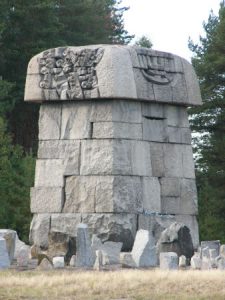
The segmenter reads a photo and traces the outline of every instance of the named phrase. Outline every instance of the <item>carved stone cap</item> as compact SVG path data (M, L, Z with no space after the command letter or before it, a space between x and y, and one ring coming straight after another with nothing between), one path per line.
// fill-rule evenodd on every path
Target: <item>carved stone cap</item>
M90 45L92 46L72 47L63 47L47 50L33 57L30 61L28 66L25 91L25 101L35 102L54 101L93 99L131 99L143 101L150 101L182 105L186 106L199 105L202 103L199 86L196 75L191 64L184 59L172 54L134 46L102 45Z

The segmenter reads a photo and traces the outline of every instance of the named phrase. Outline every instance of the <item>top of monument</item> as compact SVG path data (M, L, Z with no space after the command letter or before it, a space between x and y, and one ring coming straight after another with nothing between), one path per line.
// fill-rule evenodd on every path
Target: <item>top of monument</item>
M30 61L28 66L25 93L25 101L36 102L73 100L92 99L131 99L143 101L150 101L182 105L186 106L201 105L201 98L200 91L196 75L191 64L181 57L168 53L135 46L105 45L90 45L92 46L72 47L60 47L47 50L33 57Z

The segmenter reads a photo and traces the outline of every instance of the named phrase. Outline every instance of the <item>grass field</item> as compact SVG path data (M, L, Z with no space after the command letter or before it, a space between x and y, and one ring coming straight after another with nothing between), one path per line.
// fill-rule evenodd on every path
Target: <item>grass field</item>
M171 271L171 272L155 270L129 270L97 272L93 271L68 271L50 271L46 272L40 271L28 271L24 272L14 271L4 271L0 272L0 299L9 300L19 299L28 300L57 300L66 299L70 300L74 299L79 300L87 299L94 300L110 299L161 300L175 299L179 300L188 299L204 300L217 299L225 300L225 272L219 271Z

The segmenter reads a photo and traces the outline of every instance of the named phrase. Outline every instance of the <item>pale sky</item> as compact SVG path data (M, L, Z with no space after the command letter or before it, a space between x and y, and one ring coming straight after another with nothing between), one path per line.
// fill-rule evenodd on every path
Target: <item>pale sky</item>
M130 7L129 11L124 13L124 17L125 29L131 34L135 34L136 38L138 38L144 35L148 36L152 41L154 49L173 53L190 60L192 54L188 48L188 41L189 35L194 42L199 42L199 36L205 34L202 25L203 21L207 21L211 8L215 14L218 15L219 5L222 0L122 0L122 5Z

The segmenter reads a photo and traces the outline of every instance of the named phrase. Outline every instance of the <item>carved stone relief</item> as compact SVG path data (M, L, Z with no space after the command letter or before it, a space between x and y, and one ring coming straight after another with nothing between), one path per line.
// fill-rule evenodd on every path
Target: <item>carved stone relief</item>
M59 49L45 51L42 58L40 59L39 66L41 76L40 85L42 89L43 95L46 100L52 99L57 100L68 100L90 98L92 94L99 95L97 75L96 74L96 67L102 57L104 52L104 48L90 49L85 49L75 52L69 48L65 48L60 51Z
M159 53L154 52L150 50L144 49L136 49L140 66L142 73L146 80L155 84L163 85L167 85L172 83L174 80L176 76L177 71L176 73L174 62L174 57L168 53L167 55Z

